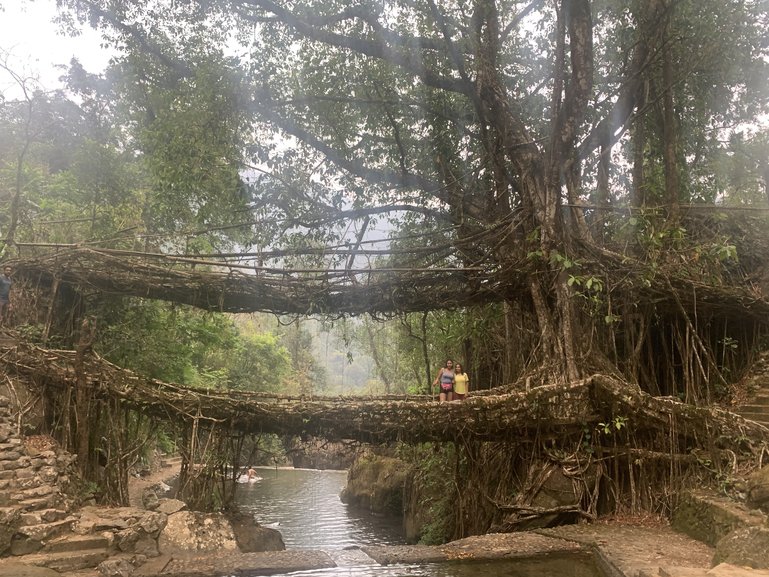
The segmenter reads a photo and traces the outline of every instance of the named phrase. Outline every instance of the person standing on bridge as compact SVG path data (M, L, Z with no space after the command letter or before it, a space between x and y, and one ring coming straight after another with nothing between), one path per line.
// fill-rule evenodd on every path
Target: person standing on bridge
M469 375L464 370L462 365L459 362L455 364L455 380L453 394L453 398L457 400L464 400L469 392Z
M453 394L455 378L453 367L453 361L449 359L446 362L445 366L440 369L433 384L435 386L439 386L439 398L440 402L449 401L453 400Z
M4 266L2 275L0 275L0 325L6 324L6 320L9 316L10 300L10 291L13 280L12 282L11 276L12 270L10 266Z

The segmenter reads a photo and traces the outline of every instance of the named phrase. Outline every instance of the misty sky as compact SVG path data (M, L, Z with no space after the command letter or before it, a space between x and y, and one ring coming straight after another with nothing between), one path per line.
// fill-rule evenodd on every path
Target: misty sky
M0 0L0 59L16 73L25 77L38 79L41 89L48 90L59 88L58 78L64 72L56 65L67 65L73 56L77 57L89 72L99 72L104 70L110 55L100 48L98 34L88 28L79 38L70 38L59 33L58 25L51 21L56 16L55 0ZM7 75L0 74L0 91L5 93L12 88L13 82Z

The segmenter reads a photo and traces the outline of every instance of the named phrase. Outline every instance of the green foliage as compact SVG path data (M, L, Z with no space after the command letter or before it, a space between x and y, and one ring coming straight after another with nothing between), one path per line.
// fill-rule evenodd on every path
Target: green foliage
M417 446L399 446L399 457L411 463L415 469L412 489L419 498L420 515L424 514L428 520L423 527L419 544L432 545L443 544L451 539L454 530L457 496L455 483L456 447L451 444L425 443Z
M156 448L160 451L165 454L172 454L177 450L177 446L175 441L167 432L163 430L159 430L156 435L155 440Z
M171 382L190 383L197 371L191 367L202 367L214 350L227 351L234 343L235 331L224 317L206 314L187 308L136 299L128 299L104 304L99 317L101 325L99 330L97 347L105 357L121 365L151 377Z
M658 206L674 201L749 205L763 199L769 132L754 125L768 110L766 3L683 0L656 16L645 1L607 0L591 3L593 86L573 143L553 137L554 121L573 109L570 88L551 94L554 62L572 57L572 37L556 43L559 21L551 3L533 3L529 15L491 42L475 33L518 22L521 4L510 0L466 6L453 0L421 3L364 4L337 19L346 4L333 0L289 3L272 14L269 2L247 7L241 1L118 3L61 0L62 20L72 26L87 21L101 28L119 52L104 75L91 75L75 61L68 72L67 94L30 91L28 100L4 100L0 115L0 190L22 192L17 240L208 254L226 247L321 248L334 239L349 243L357 224L390 218L393 255L372 264L415 268L476 266L484 272L467 283L501 279L509 269L561 274L580 299L574 319L575 339L593 330L577 321L602 322L601 353L608 357L621 334L619 307L610 308L611 281L599 265L573 252L575 243L540 245L567 217L544 224L542 214L557 215L562 206L537 206L560 196L526 183L564 178L574 158L577 200L599 198L595 169L601 155L611 161L606 203L634 211L607 219L596 238L649 268L630 282L652 288L660 270L720 283L743 258L738 234L714 233L708 238L669 219ZM483 366L489 386L495 373L514 378L509 357L519 354L519 366L537 361L535 350L553 335L522 348L531 318L506 327L502 306L407 315L389 323L365 322L346 329L356 355L371 358L373 367L346 363L344 347L334 347L326 375L311 334L297 323L263 336L239 333L229 323L185 310L134 301L102 304L98 347L110 358L155 377L209 387L254 387L314 394L345 384L347 375L379 392L386 377L393 391L426 392L438 366L451 356L475 371ZM336 256L283 253L278 266L336 268L347 258L342 250ZM496 78L509 106L490 114L479 90ZM668 143L662 106L666 96L672 97L676 140ZM676 199L668 198L670 148L680 184ZM0 195L0 231L10 227L10 194ZM608 129L617 144L603 156L592 144ZM643 177L643 203L631 199L636 164ZM635 49L649 47L641 70L631 67ZM674 63L676 77L669 83L663 77L663 57ZM510 216L516 219L509 236L500 232ZM625 102L626 97L644 93L646 101ZM556 325L564 311L547 310ZM617 117L626 104L628 118Z
M152 115L141 133L141 141L153 187L145 214L151 221L152 230L174 231L195 226L229 223L229 216L236 210L242 210L249 199L240 179L242 147L240 136L243 121L238 108L238 82L226 62L212 58L197 64L194 75L167 86L153 86L143 105L151 109Z
M291 360L288 349L280 344L277 336L269 333L244 335L241 339L233 356L233 361L229 371L230 384L232 388L268 392L284 392L284 382L290 372Z
M601 422L597 424L596 429L598 432L606 435L610 435L614 432L619 432L628 425L629 418L622 416L615 416L611 421L607 422Z
M282 325L278 330L278 335L281 343L287 352L290 360L290 373L287 377L285 391L289 393L306 395L321 394L327 388L328 378L325 367L321 365L313 351L313 336L306 326L308 323L295 318L290 324Z

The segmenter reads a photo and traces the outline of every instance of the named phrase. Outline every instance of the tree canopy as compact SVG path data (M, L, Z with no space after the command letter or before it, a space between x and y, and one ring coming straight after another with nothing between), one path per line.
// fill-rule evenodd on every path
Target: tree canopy
M77 226L79 239L154 252L212 256L243 265L293 271L313 295L323 291L324 278L312 285L312 270L339 274L367 267L462 271L456 293L486 294L509 304L500 313L507 331L498 359L508 376L514 348L525 351L516 366L540 367L549 379L576 379L592 369L611 367L652 390L669 391L681 379L700 389L723 377L724 342L739 341L748 349L765 326L762 314L742 318L763 270L761 225L766 194L766 130L757 123L767 111L767 6L757 0L564 0L556 2L506 0L369 2L242 0L173 1L59 0L62 22L97 27L118 53L108 71L98 78L73 65L69 84L83 102L76 112L89 129L77 149L91 145L80 173L70 160L64 197L73 196L69 216L91 206L90 222ZM406 310L467 306L473 298L453 299L427 284L425 303ZM661 346L672 346L670 366L689 366L662 374L651 363ZM10 241L55 239L30 227L5 237ZM101 218L112 219L111 236L96 230Z

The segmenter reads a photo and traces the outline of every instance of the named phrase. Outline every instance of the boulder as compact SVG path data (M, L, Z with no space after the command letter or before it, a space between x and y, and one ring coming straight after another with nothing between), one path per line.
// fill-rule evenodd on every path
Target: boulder
M228 517L233 529L238 546L241 552L248 553L253 552L276 551L285 550L285 545L280 532L274 529L260 526L255 520L253 516L245 513L229 513Z
M147 559L141 555L123 555L110 558L100 563L97 567L100 577L129 577L135 574L136 569L146 563Z
M204 513L188 511L180 511L169 516L166 524L160 535L158 542L159 549L163 554L197 552L223 553L229 551L238 552L238 546L232 526L228 520L220 513Z
M152 487L148 487L143 490L141 496L141 504L145 509L153 511L157 509L160 503L159 499L155 491Z
M411 469L407 463L394 457L367 454L359 457L349 470L347 484L339 498L344 502L378 514L399 515L403 514L403 502L404 486Z
M573 478L566 475L560 467L554 467L530 502L531 508L549 511L564 507L578 509L582 498L580 485L576 484ZM544 528L565 524L572 524L578 517L578 513L571 511L545 513L528 520L516 519L516 530L523 531ZM582 483L592 484L595 474L595 469L588 469L585 473Z
M8 507L6 508L0 508L0 554L5 553L11 546L13 537L21 525L21 510L17 507Z
M121 558L114 559L108 559L99 564L97 568L101 577L131 577L135 570L135 567L127 559Z
M161 498L157 507L157 511L164 514L169 515L185 509L187 506L185 502L177 499Z
M769 569L769 529L762 527L744 527L733 531L718 541L713 561L714 565L725 563L757 569Z
M769 513L769 466L765 466L751 474L746 480L747 496L747 503L749 507L759 509L766 513Z
M343 443L336 443L313 437L305 438L294 437L283 441L287 456L291 459L292 465L296 468L343 470L351 467L355 459L358 449Z
M115 536L117 547L121 552L128 553L137 554L147 558L159 556L157 544L157 540L137 526L117 532Z
M681 495L679 502L673 511L672 520L672 525L674 529L711 546L715 546L724 537L736 529L740 528L762 526L765 521L765 515L758 511L753 511L741 504L721 496L702 491L687 491Z

